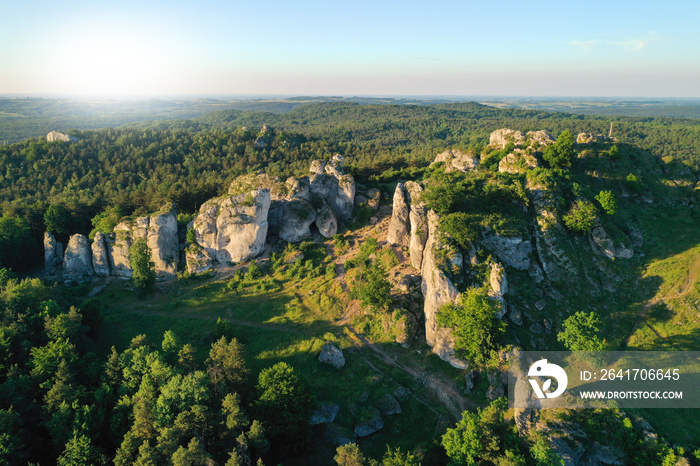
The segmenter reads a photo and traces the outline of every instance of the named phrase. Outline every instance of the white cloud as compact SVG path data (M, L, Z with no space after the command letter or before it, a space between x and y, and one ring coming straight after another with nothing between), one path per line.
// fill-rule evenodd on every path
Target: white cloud
M592 50L594 46L595 46L600 42L596 40L581 41L579 40L572 40L567 42L567 44L574 46L583 50L588 51Z
M660 38L655 32L651 31L644 37L633 38L629 38L623 41L613 42L613 45L630 51L637 52L642 50L652 43L659 41Z

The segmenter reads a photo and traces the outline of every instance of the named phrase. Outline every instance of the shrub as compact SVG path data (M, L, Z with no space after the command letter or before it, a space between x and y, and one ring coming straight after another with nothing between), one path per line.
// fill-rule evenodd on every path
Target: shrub
M566 319L563 324L563 331L557 335L558 341L562 342L569 351L603 351L606 345L599 335L601 322L597 315L593 312L587 313L580 311Z
M595 225L596 217L596 207L589 201L585 201L579 200L574 203L568 213L564 215L563 219L567 228L573 231L586 234L590 232Z
M136 291L138 296L142 298L154 288L156 279L155 269L155 265L151 258L150 250L148 246L145 238L139 238L133 244L129 250L129 258L132 269L132 282Z
M607 191L602 191L596 196L596 200L598 201L605 212L609 215L613 215L616 213L618 205L614 194L612 191L606 190Z

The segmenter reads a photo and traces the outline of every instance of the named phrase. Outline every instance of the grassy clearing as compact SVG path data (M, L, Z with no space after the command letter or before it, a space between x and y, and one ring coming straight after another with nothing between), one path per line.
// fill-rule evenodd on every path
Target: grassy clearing
M203 364L211 344L218 335L217 319L224 319L226 331L244 344L250 369L254 375L280 361L288 362L305 378L318 402L335 402L342 407L336 423L350 430L361 420L362 414L385 394L392 393L400 385L408 388L442 415L438 415L413 398L402 403L403 414L385 416L385 427L379 432L359 442L364 452L376 458L381 457L388 445L411 450L419 445L424 449L433 448L439 418L450 415L428 388L405 372L382 362L365 349L363 353L385 376L371 368L355 347L355 340L336 323L347 303L347 298L338 279L322 276L301 278L288 275L284 267L277 271L262 267L266 275L239 286L242 277L219 281L215 278L193 278L174 282L143 300L138 300L126 281L112 281L98 297L104 321L98 335L98 351L105 355L113 345L121 352L135 335L145 334L154 345L159 345L166 330L173 330L183 342L192 344L198 349L198 358ZM407 349L389 341L380 341L378 347L426 371L457 380L462 378L462 372L452 368L425 349ZM321 347L329 339L345 350L347 364L340 372L316 361ZM321 465L334 450L319 441L317 451ZM264 282L269 285L273 280L272 291L261 291L259 285Z

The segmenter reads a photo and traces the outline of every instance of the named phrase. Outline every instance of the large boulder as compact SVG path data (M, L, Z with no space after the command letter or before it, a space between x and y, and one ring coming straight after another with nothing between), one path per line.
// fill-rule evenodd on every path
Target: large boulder
M409 216L410 231L409 244L409 251L411 266L418 270L421 270L423 257L423 253L428 237L427 208L421 201L421 197L423 190L419 184L413 181L406 181L405 186L406 196L410 207Z
M409 221L410 209L407 200L405 187L403 183L398 183L395 190L393 198L393 208L387 236L387 241L391 244L395 244L405 246L409 246L409 236L410 226Z
M75 234L70 237L69 242L66 248L63 265L64 271L64 275L71 280L80 281L88 279L94 275L94 271L92 263L91 250L90 244L87 238L81 234Z
M334 421L340 410L339 405L331 403L320 403L318 407L312 411L310 416L309 423L311 425L315 425L327 423L331 423Z
M599 252L611 259L629 259L633 257L634 253L632 248L624 247L625 246L616 247L613 241L601 225L599 225L592 229L589 239L592 247L595 252Z
M261 189L234 196L226 196L208 201L203 204L193 222L192 226L197 244L208 251L209 255L218 262L223 264L246 261L258 255L263 251L268 229L268 213L271 201L269 189Z
M104 235L98 231L95 235L91 246L92 256L92 262L95 275L103 277L111 275L111 269L109 261L109 256Z
M345 358L341 349L339 348L331 342L327 341L323 346L320 353L318 358L320 362L334 367L337 369L341 369L345 364Z
M61 132L56 131L52 131L47 134L47 142L75 142L79 140L77 138Z
M329 238L336 234L338 229L338 224L337 219L333 211L327 203L324 201L318 211L315 222L320 234L325 237Z
M57 242L53 235L49 231L45 232L43 242L44 246L45 270L48 275L53 275L59 272L63 264L63 248L61 243Z
M465 153L458 150L447 150L437 155L435 159L431 164L430 167L432 167L439 163L443 163L447 173L455 171L467 172L475 169L479 161L476 155L469 153Z
M440 326L437 321L437 315L445 304L454 303L459 296L458 290L446 273L445 269L462 268L462 255L441 240L438 230L439 219L436 213L430 209L428 213L428 220L429 234L423 255L421 288L424 296L424 308L426 331L426 342L439 357L457 368L464 369L468 367L467 363L455 356L454 340L451 329Z
M384 427L384 421L379 410L375 408L370 408L365 414L361 422L356 425L354 429L355 434L360 438L368 436L380 430Z
M285 182L285 186L287 198L291 199L296 198L303 199L309 201L311 200L310 189L310 182L308 177L297 178L295 177L289 177Z
M329 199L331 193L337 191L337 179L324 173L320 173L314 174L310 177L310 193L323 199Z
M187 267L187 271L191 274L198 274L212 270L215 259L213 255L206 249L196 244L188 244L185 249L185 258Z

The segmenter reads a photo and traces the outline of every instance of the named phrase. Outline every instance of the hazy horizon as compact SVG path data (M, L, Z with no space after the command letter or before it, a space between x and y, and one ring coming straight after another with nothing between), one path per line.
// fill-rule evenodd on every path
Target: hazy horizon
M695 57L700 33L695 23L700 14L699 2L681 1L670 3L581 1L555 5L542 1L530 2L525 9L513 0L492 4L439 0L427 6L422 2L371 2L363 0L349 4L304 0L294 3L275 1L260 4L206 0L198 4L126 0L117 4L98 4L81 0L69 0L58 7L45 0L16 3L4 13L0 52L0 94L98 96L104 98L182 96L470 96L509 97L700 98L700 63L688 57Z

